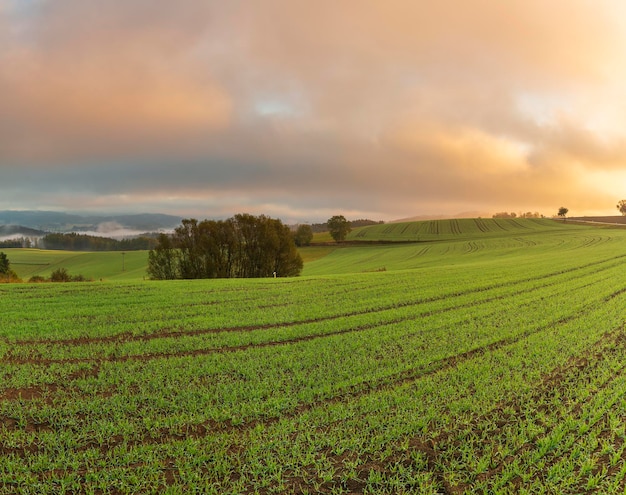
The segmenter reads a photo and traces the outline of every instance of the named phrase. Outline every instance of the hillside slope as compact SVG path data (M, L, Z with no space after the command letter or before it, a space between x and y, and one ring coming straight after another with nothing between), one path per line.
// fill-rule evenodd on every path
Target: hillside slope
M531 264L549 257L558 257L584 254L583 248L607 246L611 249L626 241L626 231L619 228L600 228L589 225L579 225L542 219L500 220L470 220L419 222L374 226L351 233L352 239L364 241L360 244L350 243L328 247L325 256L321 256L320 247L304 266L303 275L320 275L346 273L406 270L429 267L439 270L445 270L451 266L478 262L490 265L503 258Z
M496 237L512 235L545 232L573 228L565 222L548 219L490 219L474 218L472 219L449 219L374 225L353 230L346 239L353 241L417 241L454 240L472 238Z

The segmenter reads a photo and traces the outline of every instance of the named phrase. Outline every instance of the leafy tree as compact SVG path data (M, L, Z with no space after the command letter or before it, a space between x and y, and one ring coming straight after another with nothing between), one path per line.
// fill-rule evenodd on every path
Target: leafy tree
M558 216L565 218L569 210L565 207L560 207L558 211Z
M346 236L351 230L350 224L343 215L336 215L331 217L327 222L328 229L332 238L337 242L344 240Z
M626 200L623 199L619 201L616 206L619 211L621 214L622 215L626 216Z
M9 273L10 269L10 264L9 260L7 256L4 252L0 252L0 274L5 275Z
M148 272L151 278L158 279L164 279L169 280L177 278L177 271L178 251L173 246L171 237L165 234L160 234L158 240L158 244L153 250L149 251Z
M20 282L21 280L17 275L15 271L12 270L10 266L10 262L7 256L4 252L0 252L0 283L11 282Z
M300 224L294 234L294 239L296 246L301 247L310 245L313 238L313 231L311 226L306 224Z
M49 280L52 282L83 282L88 280L81 274L77 275L70 275L66 268L58 268L52 272Z
M68 272L66 268L59 268L55 270L54 270L51 275L50 277L50 281L55 282L67 282L71 281L72 277L71 276Z

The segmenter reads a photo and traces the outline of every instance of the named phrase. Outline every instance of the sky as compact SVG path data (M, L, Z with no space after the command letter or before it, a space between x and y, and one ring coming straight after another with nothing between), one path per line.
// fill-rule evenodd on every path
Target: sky
M30 209L99 213L158 212L200 218L224 218L239 213L265 214L289 222L318 222L337 214L385 221L422 215L490 215L499 211L536 212L552 217L564 205L572 216L619 213L614 205L626 195L626 4L621 0L215 0L0 0L0 209Z

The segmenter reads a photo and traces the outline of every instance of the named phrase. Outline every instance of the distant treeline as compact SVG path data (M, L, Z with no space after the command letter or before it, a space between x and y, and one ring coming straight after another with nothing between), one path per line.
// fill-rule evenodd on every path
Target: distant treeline
M32 247L32 242L27 238L16 238L12 239L8 239L0 242L0 248L15 248Z
M368 219L356 219L358 220L353 220L349 222L352 229L359 227L369 226L370 225L383 224L385 221L376 221ZM325 232L329 230L327 223L316 223L311 225L312 231L316 233Z
M544 216L537 212L524 212L520 213L510 212L511 213L505 212L498 212L491 217L495 219L502 218L544 218Z
M52 250L87 251L121 251L144 250L154 249L158 243L156 237L144 236L133 238L119 240L110 238L73 233L52 233L44 236L39 242L39 247Z

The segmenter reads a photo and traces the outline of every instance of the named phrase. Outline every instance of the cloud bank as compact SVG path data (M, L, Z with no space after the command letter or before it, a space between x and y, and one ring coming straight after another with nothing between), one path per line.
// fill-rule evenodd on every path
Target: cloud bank
M0 0L0 208L40 208L101 211L157 211L202 217L226 217L238 212L264 213L291 221L319 221L337 213L381 219L466 211L537 211L551 215L564 204L572 214L617 213L613 205L626 194L626 110L623 104L626 89L624 9L617 0L491 1L317 0L181 1Z

